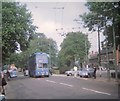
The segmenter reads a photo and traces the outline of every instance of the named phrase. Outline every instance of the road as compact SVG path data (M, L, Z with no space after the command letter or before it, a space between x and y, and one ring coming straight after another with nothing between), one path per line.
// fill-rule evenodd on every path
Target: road
M41 78L33 78L25 77L22 75L20 75L16 78L14 78L9 81L7 86L6 87L6 95L7 99L117 99L118 97L118 85L115 83L99 81L97 79L87 78L82 78L78 77L76 78L64 75L54 75L49 77Z

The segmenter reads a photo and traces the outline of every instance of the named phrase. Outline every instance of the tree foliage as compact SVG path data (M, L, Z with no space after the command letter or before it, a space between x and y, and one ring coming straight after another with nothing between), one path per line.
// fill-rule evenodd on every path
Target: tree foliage
M86 5L90 11L89 13L85 13L82 15L80 15L80 16L84 22L86 28L87 26L89 29L90 30L94 30L92 31L98 30L95 28L99 27L101 29L99 30L104 30L103 34L107 36L108 44L112 46L113 46L113 19L114 17L114 21L115 35L117 36L116 39L116 45L120 44L120 18L120 3L118 2L87 2Z
M32 35L35 31L36 27L32 25L32 21L31 14L26 8L26 6L21 4L17 2L3 2L2 5L2 57L3 63L5 62L6 58L9 58L10 54L16 52L14 51L18 50L18 44L20 44L20 47L21 51L25 51L29 45L29 42L32 37Z
M68 69L72 68L75 62L75 61L80 59L80 62L83 62L86 54L86 49L88 53L88 51L90 47L90 42L88 40L87 36L81 32L72 32L68 33L66 37L62 43L61 45L61 49L58 55L59 63L59 67L62 67L60 68L64 67L65 70L65 68ZM87 43L87 47L86 48L85 42Z
M56 60L57 46L56 42L52 39L48 39L43 33L37 33L33 35L33 38L30 42L30 44L26 51L22 52L18 54L15 53L10 55L10 64L13 63L17 65L18 67L23 68L28 65L27 64L29 58L33 53L38 52L44 52L50 55L50 57L51 61L50 61L52 66L55 65L56 65Z

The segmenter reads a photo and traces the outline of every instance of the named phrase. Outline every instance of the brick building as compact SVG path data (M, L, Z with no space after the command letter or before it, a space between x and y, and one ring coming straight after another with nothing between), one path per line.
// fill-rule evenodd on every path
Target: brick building
M107 55L106 53L106 48L105 48L103 49L102 49L100 53L102 54L100 54L101 58L101 64L102 66L106 66L107 61L107 57L108 55L108 58L109 66L113 67L114 59L114 52L113 48L108 48L107 51ZM97 53L92 52L89 57L89 63L93 63L98 65L98 53L96 52ZM120 66L120 44L116 51L116 57L117 65Z

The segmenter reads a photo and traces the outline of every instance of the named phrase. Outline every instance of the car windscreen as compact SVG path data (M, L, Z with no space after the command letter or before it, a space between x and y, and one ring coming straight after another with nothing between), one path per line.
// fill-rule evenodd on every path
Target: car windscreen
M87 70L82 70L82 72L87 72Z

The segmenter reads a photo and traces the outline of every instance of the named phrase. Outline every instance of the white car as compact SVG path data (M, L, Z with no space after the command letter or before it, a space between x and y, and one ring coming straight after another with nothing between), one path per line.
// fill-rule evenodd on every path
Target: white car
M10 79L11 78L17 77L17 70L13 69L15 70L9 70L10 75Z
M76 73L74 72L77 72L77 75L79 75L79 71L77 71L69 70L71 71L67 71L64 73L68 76L72 76Z

